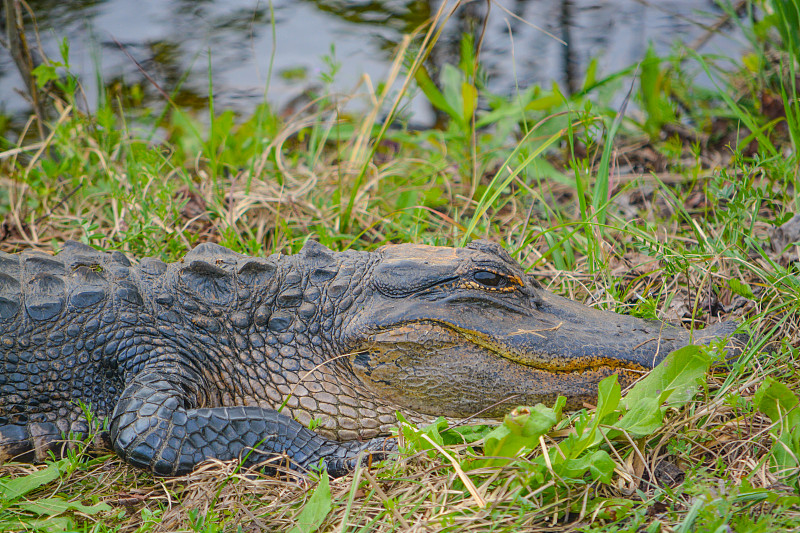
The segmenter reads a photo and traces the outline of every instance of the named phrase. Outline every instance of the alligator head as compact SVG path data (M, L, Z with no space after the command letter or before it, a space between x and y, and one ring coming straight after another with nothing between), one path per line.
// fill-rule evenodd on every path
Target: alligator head
M479 240L462 249L444 248L405 244L382 247L368 278L371 289L370 303L360 308L344 329L351 351L348 361L352 372L375 396L421 414L461 417L477 414L490 418L503 416L515 404L552 403L559 394L567 397L567 407L576 408L596 398L598 382L615 373L623 386L630 384L664 359L668 353L689 343L702 344L733 334L736 324L724 323L693 333L683 328L591 308L547 292L525 272L499 245Z

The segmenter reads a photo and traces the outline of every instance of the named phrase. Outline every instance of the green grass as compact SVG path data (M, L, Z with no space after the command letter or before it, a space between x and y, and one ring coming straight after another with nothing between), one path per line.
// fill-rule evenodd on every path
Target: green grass
M0 465L0 530L166 531L311 530L334 531L403 531L416 524L433 531L767 531L800 529L798 400L798 247L773 250L771 234L799 208L798 129L796 2L775 0L770 16L756 24L742 23L753 50L742 58L714 58L678 48L669 58L649 52L643 64L599 79L593 67L580 93L568 96L558 87L522 87L511 97L487 92L473 41L464 39L461 61L436 75L421 68L446 14L403 44L385 84L377 85L374 110L348 112L345 97L322 90L305 111L286 119L266 102L246 117L208 105L208 121L165 100L159 108L128 105L137 99L108 93L91 116L76 110L82 87L68 72L69 54L37 71L52 114L41 140L33 122L19 140L4 139L0 148L0 249L11 252L33 247L55 252L68 237L138 257L151 255L175 261L198 242L213 241L252 255L296 252L309 237L335 249L373 249L392 241L458 246L480 237L500 242L552 291L597 307L700 328L723 319L737 319L753 338L741 358L722 364L718 351L690 350L677 356L683 373L667 377L662 368L628 392L611 380L602 384L597 404L571 414L554 405L516 409L497 429L438 421L427 428L403 424L404 455L337 480L305 478L279 479L241 473L233 464L206 465L184 478L161 480L126 466L113 456L91 457L83 447L65 459L45 465ZM403 114L405 99L416 90L450 118L441 129L409 130ZM621 110L609 106L614 96L631 96ZM702 73L714 81L710 90L694 83ZM333 49L324 81L337 74Z

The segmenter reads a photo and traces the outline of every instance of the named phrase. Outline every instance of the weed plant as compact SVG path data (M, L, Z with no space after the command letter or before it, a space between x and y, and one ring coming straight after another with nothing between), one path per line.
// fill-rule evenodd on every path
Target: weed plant
M112 455L96 457L82 444L65 458L42 465L0 465L0 530L165 531L738 531L800 530L798 381L798 231L786 225L798 209L800 118L797 0L776 0L758 4L767 16L755 22L753 5L740 23L753 48L741 60L706 56L681 46L666 58L649 49L641 64L600 78L593 62L580 92L570 95L556 85L520 87L511 97L488 92L475 41L464 37L460 62L431 73L425 61L450 13L447 1L431 22L401 43L387 78L365 97L372 106L365 112L350 112L352 96L332 94L327 88L338 67L332 52L320 91L292 116L284 117L266 102L246 117L214 108L212 95L205 119L179 107L165 93L161 108L131 107L131 93L103 92L97 111L83 109L80 81L70 73L67 43L60 59L40 65L33 73L52 113L45 123L33 118L17 139L5 138L0 147L0 249L11 252L34 247L55 252L67 238L105 249L175 261L199 242L214 241L246 254L294 253L311 237L334 249L373 249L393 241L458 246L478 237L499 241L548 289L596 307L701 328L724 319L735 319L752 338L741 358L726 361L720 347L683 349L626 392L611 378L600 384L597 404L565 413L562 404L517 407L496 427L439 419L426 426L400 423L402 455L336 480L314 475L270 477L240 470L236 464L207 463L181 479L160 479L126 465ZM409 96L420 92L446 119L440 128L412 129L404 112ZM713 81L710 90L694 82L701 73Z

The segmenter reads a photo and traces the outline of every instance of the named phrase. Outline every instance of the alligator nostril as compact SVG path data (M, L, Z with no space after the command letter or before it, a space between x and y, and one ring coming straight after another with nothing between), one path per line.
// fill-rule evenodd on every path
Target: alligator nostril
M544 305L544 301L539 291L536 290L536 288L526 287L525 292L527 293L530 304L532 308L539 309Z

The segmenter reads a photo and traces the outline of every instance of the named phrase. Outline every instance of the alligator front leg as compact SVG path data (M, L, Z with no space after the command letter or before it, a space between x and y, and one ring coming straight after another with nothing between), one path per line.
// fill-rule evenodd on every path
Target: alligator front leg
M316 466L322 459L329 474L335 477L343 475L354 468L360 451L381 459L387 450L393 447L393 442L381 437L363 442L340 442L327 439L311 431L292 419L274 410L250 406L203 408L194 408L196 394L192 394L190 382L182 376L166 374L161 370L138 375L125 389L113 413L111 423L111 438L116 453L130 464L150 470L157 475L172 476L187 474L200 462L213 458L221 460L242 459L246 467L285 454L291 459L294 468L307 468Z

